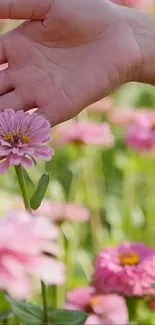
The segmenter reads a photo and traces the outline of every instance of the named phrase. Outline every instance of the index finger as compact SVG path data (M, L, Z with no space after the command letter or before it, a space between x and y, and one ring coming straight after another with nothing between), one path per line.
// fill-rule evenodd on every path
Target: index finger
M44 19L46 15L52 4L53 0L0 0L0 19L33 19L40 20Z

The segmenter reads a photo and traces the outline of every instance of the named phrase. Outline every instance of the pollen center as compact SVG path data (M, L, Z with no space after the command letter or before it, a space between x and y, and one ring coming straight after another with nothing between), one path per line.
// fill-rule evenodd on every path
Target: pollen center
M101 306L101 298L103 298L99 295L96 295L98 296L95 296L90 300L89 305L92 307L96 307L94 306L99 307Z
M124 266L128 265L130 266L134 265L138 265L140 261L140 257L137 253L133 252L129 252L125 253L121 253L119 256L119 260L121 265Z
M29 137L21 134L11 133L7 134L4 138L4 140L14 146L16 146L20 144L28 143L32 140Z

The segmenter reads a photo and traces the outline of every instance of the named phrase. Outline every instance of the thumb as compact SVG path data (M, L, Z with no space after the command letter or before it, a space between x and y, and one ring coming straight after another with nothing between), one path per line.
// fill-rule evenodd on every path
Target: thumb
M50 9L51 5L54 0L0 0L0 19L24 19L39 20L43 20Z

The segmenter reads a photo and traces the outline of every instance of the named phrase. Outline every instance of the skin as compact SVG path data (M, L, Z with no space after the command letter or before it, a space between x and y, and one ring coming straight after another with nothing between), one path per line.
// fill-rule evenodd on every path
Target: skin
M0 36L0 64L8 62L8 68L0 72L0 111L9 108L26 110L37 107L40 113L45 114L53 126L56 124L71 118L79 113L83 108L104 97L126 82L135 81L155 84L155 22L145 15L132 9L119 6L106 0L14 0L0 0L0 19L22 19L27 20L14 30Z

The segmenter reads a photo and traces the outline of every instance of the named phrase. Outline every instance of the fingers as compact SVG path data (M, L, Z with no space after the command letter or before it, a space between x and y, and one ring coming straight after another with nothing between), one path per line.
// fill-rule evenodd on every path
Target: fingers
M23 97L22 97L20 93L19 93L15 90L14 90L2 96L0 96L0 111L4 111L7 108L11 108L17 111L21 109L22 110L28 110L32 108L34 106L29 102L25 101Z
M50 8L53 1L54 0L0 0L0 19L33 19L40 20L44 19L47 13Z
M13 88L10 78L9 79L8 69L4 69L6 70L2 70L0 73L0 96L5 94L13 90Z
M7 58L5 53L4 42L4 37L2 34L0 37L0 64L2 64L7 62Z

